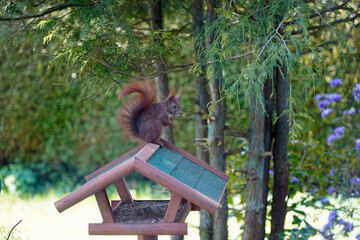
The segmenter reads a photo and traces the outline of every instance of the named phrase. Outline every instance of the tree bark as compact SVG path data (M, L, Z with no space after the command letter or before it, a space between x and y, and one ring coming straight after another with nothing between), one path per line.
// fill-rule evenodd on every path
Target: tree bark
M265 235L265 217L266 209L265 200L267 196L263 191L267 189L264 185L266 181L265 172L265 157L261 154L265 152L265 114L259 103L256 102L255 90L253 91L250 97L249 112L250 118L248 143L249 149L247 164L246 202L244 231L242 240L257 240L264 239Z
M221 100L221 90L223 84L222 71L219 61L214 64L214 73L210 82L210 96L212 101L216 102L216 104L212 114L210 117L208 125L208 131L209 153L210 164L221 171L225 171L226 163L224 155L225 151L225 145L224 130L226 118L226 113L225 100ZM225 192L224 196L221 200L219 209L216 212L213 217L213 240L223 240L228 238L227 223L228 214L227 197ZM207 19L208 23L212 23L216 19L215 8L221 7L220 1L216 0L207 0ZM213 44L214 34L216 34L211 32L208 43L210 47Z
M152 32L157 32L155 31L163 30L163 18L162 13L161 0L149 0L149 6L150 20ZM168 78L167 74L161 74L155 78L156 88L158 99L160 101L164 99L168 96L169 92L168 83ZM164 128L163 135L162 137L166 140L174 144L175 144L172 128L173 127L169 126ZM166 61L164 56L159 56L157 61L155 63L155 68L159 71L166 71ZM153 45L159 45L163 46L164 44L158 36L153 39Z
M274 101L272 97L273 88L272 79L269 76L264 85L264 91L265 113L265 132L264 147L266 152L272 152L273 132L273 121ZM273 156L266 156L264 162L264 168L263 191L263 198L262 196L264 206L262 216L263 217L262 222L263 233L265 238L265 232L266 218L268 202L267 200L269 191L269 178L270 162Z
M217 101L213 114L210 116L210 120L208 126L209 155L210 164L216 168L224 172L226 167L226 162L224 157L225 149L225 144L224 131L226 115L225 104L224 100L220 101L220 86L222 86L222 74L218 74L221 75L210 81L210 85L211 101ZM221 201L219 209L216 212L213 217L213 240L220 240L227 239L228 234L227 231L227 220L228 214L227 197L225 192L224 196Z
M197 157L207 163L209 163L209 153L206 146L203 144L205 143L204 139L207 139L208 132L207 123L206 119L208 114L207 105L209 103L210 97L206 87L208 83L205 74L201 73L196 79L196 101L195 105L196 113L194 116L195 124L195 136L197 140L196 151ZM205 210L201 209L200 212L200 223L199 227L200 237L201 240L212 240L212 231L213 219L211 214ZM192 14L193 22L193 30L195 39L198 37L204 24L203 19L203 0L193 0L193 10ZM205 49L205 42L200 41L194 43L195 53L195 61L198 61L202 56L201 52ZM205 72L205 69L202 69L202 72Z
M273 150L274 164L274 178L273 197L272 208L271 231L270 240L278 240L282 239L277 234L284 232L284 226L287 209L286 199L288 192L289 164L288 159L289 128L289 102L290 90L289 77L287 71L286 64L281 67L277 67L275 70L275 80L274 78L276 95L276 110L277 120L275 125L274 138L275 138Z

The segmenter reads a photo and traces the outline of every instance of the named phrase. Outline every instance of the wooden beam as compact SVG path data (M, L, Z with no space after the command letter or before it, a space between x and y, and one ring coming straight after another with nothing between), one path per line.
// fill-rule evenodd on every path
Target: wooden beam
M170 201L168 205L168 207L163 220L164 223L169 223L174 222L180 205L182 198L181 196L176 194L177 193L172 193Z
M133 199L130 192L127 184L124 178L119 179L121 180L115 182L114 184L120 197L121 201L126 203L131 202L133 202Z
M177 217L176 222L183 223L184 223L188 215L192 209L193 207L190 201L186 201L186 203L185 207L178 218Z
M168 189L172 192L177 194L188 200L198 206L204 209L213 214L214 214L217 209L220 205L219 203L190 187L178 180L160 170L153 166L141 160L135 159L135 170L144 176L154 181Z
M100 191L96 193L95 192L95 197L100 210L101 215L104 223L114 223L114 217L112 209L109 203L108 195L107 194L106 189L104 189Z
M90 223L89 226L89 235L141 235L146 236L169 235L187 235L187 224L183 223L158 223L140 224L136 223L132 224L118 223Z
M115 166L126 159L132 155L133 155L140 151L146 144L142 144L124 154L118 158L112 161L100 168L88 175L84 178L88 181L103 173L109 169Z
M135 158L143 161L147 161L157 150L160 146L158 144L148 143L135 155Z
M55 202L55 206L58 211L61 212L76 204L81 201L107 187L123 177L127 176L135 170L134 163L134 158L133 158L111 169L105 174L99 176L86 183L82 186L59 200Z
M116 208L121 201L122 200L111 200L111 204L110 204L113 210Z

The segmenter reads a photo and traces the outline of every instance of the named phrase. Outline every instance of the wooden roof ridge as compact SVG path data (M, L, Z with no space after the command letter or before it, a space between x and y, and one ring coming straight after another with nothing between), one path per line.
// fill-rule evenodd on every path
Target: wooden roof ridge
M164 172L147 162L154 154L159 149L159 145L151 143L141 145L126 153L85 177L88 182L56 202L55 201L55 206L60 213L88 197L99 192L124 177L135 171L165 187L172 192L191 202L197 206L206 210L211 213L214 213L219 206L228 181L230 177L224 173L206 163L172 144L162 139L164 146L165 147L181 155L188 160L217 176L225 181L218 202L208 196L170 175Z

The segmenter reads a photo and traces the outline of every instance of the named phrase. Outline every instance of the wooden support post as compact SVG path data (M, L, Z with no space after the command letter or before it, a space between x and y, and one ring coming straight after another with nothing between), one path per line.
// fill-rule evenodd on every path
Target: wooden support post
M120 180L114 183L115 186L120 197L121 201L126 203L133 202L133 199L124 178L121 178Z
M184 223L188 215L192 209L193 207L190 201L186 201L186 204L184 209L181 213L180 215L176 220L176 222L183 223Z
M213 214L215 213L220 204L212 199L200 193L196 190L189 186L172 177L155 167L141 160L135 159L135 170L139 173L153 181L158 183L171 191L180 195L184 198L191 201L194 205L200 206L204 209Z
M114 223L114 218L111 206L110 205L107 193L105 189L104 189L95 194L96 200L98 204L103 220L104 223Z
M158 240L158 236L147 236L139 235L138 238L138 240Z
M182 198L180 195L173 193L172 193L170 202L169 203L167 210L165 214L163 222L166 223L170 223L174 222L180 205Z

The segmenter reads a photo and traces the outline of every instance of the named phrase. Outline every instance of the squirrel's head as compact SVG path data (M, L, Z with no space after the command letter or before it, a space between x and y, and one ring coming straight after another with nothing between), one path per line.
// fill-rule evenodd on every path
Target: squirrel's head
M168 112L173 115L178 115L182 114L182 107L179 101L182 93L182 87L180 87L178 92L175 96L175 88L171 89L169 96L166 98L167 108Z

